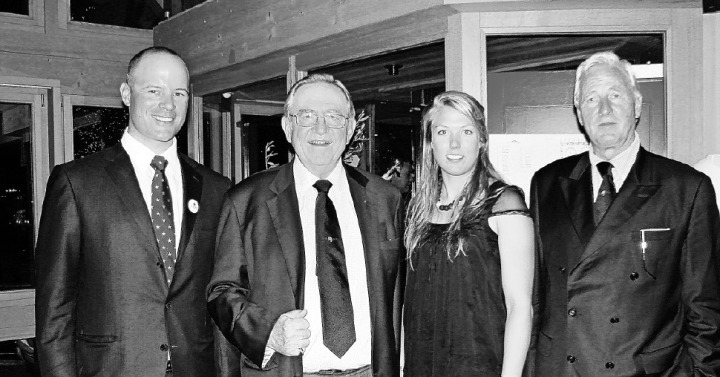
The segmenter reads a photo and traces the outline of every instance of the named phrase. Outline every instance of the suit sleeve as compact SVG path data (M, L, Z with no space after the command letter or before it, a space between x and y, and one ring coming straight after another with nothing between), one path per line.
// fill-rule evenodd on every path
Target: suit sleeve
M249 298L250 290L250 277L248 271L251 257L243 245L241 231L241 221L232 199L228 197L225 201L221 212L216 245L214 270L208 288L208 311L225 337L254 363L258 366L262 365L265 348L274 324L277 319L269 314L266 309L253 303Z
M38 357L42 376L77 376L74 339L76 311L76 299L79 269L81 228L75 195L70 181L63 168L59 166L54 169L49 179L41 218L36 249L36 317Z
M704 177L700 183L692 205L686 237L682 253L681 265L683 301L687 309L686 322L686 334L684 340L687 352L693 362L695 376L717 376L720 371L720 288L720 245L718 239L720 235L720 221L713 188L708 178Z

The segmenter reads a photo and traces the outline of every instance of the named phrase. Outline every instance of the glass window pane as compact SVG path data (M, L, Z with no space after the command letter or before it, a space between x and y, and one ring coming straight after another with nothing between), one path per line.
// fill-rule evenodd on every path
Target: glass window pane
M0 4L0 12L10 13L29 16L29 0L3 0Z
M222 173L223 153L223 144L224 138L222 134L222 113L214 109L205 106L203 110L203 129L202 133L203 155L203 164L217 172ZM227 138L232 137L228 134Z
M288 162L288 156L289 146L281 126L281 115L266 116L256 115L243 115L242 119L243 125L243 131L247 137L248 155L248 173L251 174L276 166L283 164Z
M0 171L0 237L2 243L0 250L0 291L20 289L32 287L34 279L33 226L32 148L31 131L32 119L31 105L0 102L0 124L2 131L0 138Z
M74 158L78 159L111 146L119 142L124 130L128 124L128 113L126 108L110 108L90 106L73 106L73 126Z
M164 10L157 0L129 0L125 1L107 0L71 0L71 20L98 24L122 26L143 29L151 29L159 23L163 18Z

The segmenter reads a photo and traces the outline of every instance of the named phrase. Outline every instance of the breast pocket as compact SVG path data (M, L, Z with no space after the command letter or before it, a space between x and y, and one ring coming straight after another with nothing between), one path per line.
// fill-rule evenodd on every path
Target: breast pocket
M658 275L662 272L664 264L671 263L674 265L670 245L674 235L674 230L670 228L644 228L632 232L632 242L637 245L635 250L637 255L634 259L639 260L645 273L654 279L658 279Z

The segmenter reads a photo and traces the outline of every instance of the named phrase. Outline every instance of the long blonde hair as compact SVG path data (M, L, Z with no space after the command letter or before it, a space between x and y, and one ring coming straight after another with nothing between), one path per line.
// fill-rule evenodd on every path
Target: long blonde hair
M488 131L485 123L484 108L470 95L457 91L447 91L436 96L431 106L427 108L423 115L422 122L423 144L415 191L409 205L406 220L405 244L407 249L407 256L412 268L412 255L422 244L431 226L431 220L442 189L441 169L434 157L432 146L432 125L441 109L448 106L469 118L477 130L480 143L478 158L471 177L466 183L461 194L463 200L459 201L453 211L449 227L445 234L447 256L451 260L464 252L464 242L462 232L465 225L475 220L484 209L487 198L492 194L487 192L490 183L503 180L491 164L488 151Z

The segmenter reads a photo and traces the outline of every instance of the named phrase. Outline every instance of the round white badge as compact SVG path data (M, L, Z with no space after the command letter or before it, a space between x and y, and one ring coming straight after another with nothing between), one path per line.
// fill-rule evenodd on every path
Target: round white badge
M193 213L197 213L199 209L199 203L194 199L190 199L188 202L188 209Z

